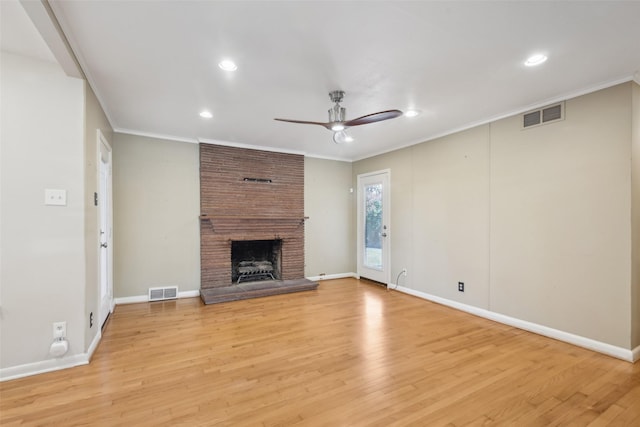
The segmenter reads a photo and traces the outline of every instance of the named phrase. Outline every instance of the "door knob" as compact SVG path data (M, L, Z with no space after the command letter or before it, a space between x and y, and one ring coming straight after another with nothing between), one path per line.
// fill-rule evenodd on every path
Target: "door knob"
M107 243L105 242L103 243L102 243L99 245L103 248L107 248Z
M383 237L387 237L387 233L381 233L382 238Z

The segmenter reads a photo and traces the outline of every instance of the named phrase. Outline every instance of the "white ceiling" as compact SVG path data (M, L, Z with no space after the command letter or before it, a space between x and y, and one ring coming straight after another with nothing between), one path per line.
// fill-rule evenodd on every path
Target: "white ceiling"
M567 2L549 1L532 2L304 1L56 1L50 3L115 130L196 142L204 141L251 145L323 157L355 160L415 143L629 79L640 69L640 1ZM319 126L274 122L275 117L327 122L327 109L331 107L328 91L344 89L348 119L382 110L418 108L423 113L415 118L404 117L349 129L356 141L338 146L332 142L331 132ZM523 62L531 54L541 52L549 56L548 62L536 68L524 67ZM236 61L239 68L233 73L221 71L216 64L226 57ZM203 119L197 114L205 108L213 113L213 119Z

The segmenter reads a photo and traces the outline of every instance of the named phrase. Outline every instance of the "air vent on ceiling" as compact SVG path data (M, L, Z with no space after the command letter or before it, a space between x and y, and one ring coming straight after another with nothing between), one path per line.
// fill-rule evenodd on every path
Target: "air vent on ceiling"
M163 287L149 288L149 301L157 301L173 299L177 299L178 295L178 289L177 285L172 287Z
M564 112L565 106L564 102L559 103L536 110L524 113L522 117L522 129L562 120L564 119Z

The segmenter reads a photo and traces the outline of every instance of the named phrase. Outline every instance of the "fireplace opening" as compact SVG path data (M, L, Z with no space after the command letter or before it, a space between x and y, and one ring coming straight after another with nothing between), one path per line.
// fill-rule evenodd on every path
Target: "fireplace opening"
M232 283L239 283L260 280L277 280L281 278L281 265L282 239L276 240L252 240L232 241L231 248L231 265Z

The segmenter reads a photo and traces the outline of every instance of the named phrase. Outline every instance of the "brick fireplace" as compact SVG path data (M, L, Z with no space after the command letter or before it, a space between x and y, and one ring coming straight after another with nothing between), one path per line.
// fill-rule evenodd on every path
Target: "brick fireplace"
M304 156L206 144L200 144L200 167L201 209L200 224L201 252L201 294L216 294L237 283L237 259L235 266L232 257L234 242L267 241L277 241L278 258L277 262L278 278L284 282L304 280Z

